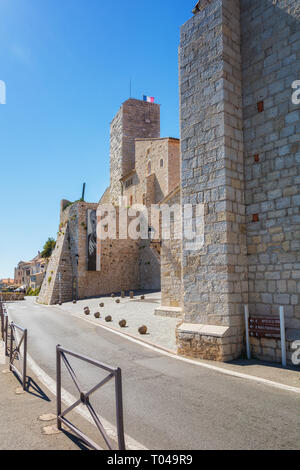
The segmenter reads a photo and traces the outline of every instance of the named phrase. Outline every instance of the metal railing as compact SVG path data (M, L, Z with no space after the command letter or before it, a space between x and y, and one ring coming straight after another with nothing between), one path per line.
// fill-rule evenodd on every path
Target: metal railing
M113 450L110 440L98 416L90 402L90 397L92 394L114 378L115 382L116 414L118 441L119 450L125 450L125 439L124 434L123 411L122 384L121 368L112 368L97 361L63 348L59 344L56 349L57 399L57 426L60 431L63 423L80 438L84 442L94 450L101 450L103 449L82 432L78 428L64 417L78 406L85 404L95 424L109 449ZM75 373L66 356L68 355L93 365L109 373L104 379L87 392L82 390ZM62 388L61 381L61 360L64 363L79 393L79 399L62 413L62 407L61 392Z
M10 329L9 325L9 321L7 313L4 316L4 335L3 337L5 345L5 355L8 356L10 351L9 346L10 335L9 333Z
M0 300L0 310L1 326L1 334L3 342L4 340L4 336L5 320L4 318L5 312L4 306L2 300Z
M2 339L4 343L5 351L5 355L8 356L9 354L9 323L7 311L5 306L3 302L1 300L0 303L0 307L1 327L1 331Z
M19 326L12 322L10 325L10 339L9 362L9 366L10 370L14 372L18 376L22 383L23 389L24 390L26 389L27 381L27 330ZM14 363L18 359L22 365L22 371L19 370ZM21 338L19 340L16 333L16 330L22 332ZM23 344L23 354L21 351L21 347Z

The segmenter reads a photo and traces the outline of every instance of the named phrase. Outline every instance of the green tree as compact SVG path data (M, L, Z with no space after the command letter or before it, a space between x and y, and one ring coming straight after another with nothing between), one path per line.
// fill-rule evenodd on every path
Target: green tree
M46 259L49 259L51 256L56 244L55 240L52 238L48 238L48 239L45 244L42 251L41 256Z

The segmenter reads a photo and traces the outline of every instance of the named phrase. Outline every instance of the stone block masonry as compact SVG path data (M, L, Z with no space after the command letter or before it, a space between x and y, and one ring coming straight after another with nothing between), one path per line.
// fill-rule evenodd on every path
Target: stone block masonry
M64 200L61 202L60 217L60 225L55 249L49 262L46 275L41 290L38 301L44 304L54 304L61 300L64 302L79 298L86 297L86 288L87 276L91 276L95 273L87 272L87 209L97 209L97 204L86 203L81 201L73 203ZM95 287L92 281L89 285L89 290L95 292Z
M119 208L116 208L116 239L98 240L98 256L100 260L100 270L94 280L97 286L97 291L103 295L115 292L128 291L135 290L140 288L140 274L139 270L140 252L140 240L133 240L129 238L125 239L120 239L119 214ZM133 218L128 218L128 224L131 222ZM102 217L98 217L98 223L100 223Z
M178 351L183 354L210 359L228 360L238 356L242 352L243 336L243 303L250 303L250 315L278 317L281 304L285 307L289 361L292 353L292 341L300 338L299 299L300 293L300 244L299 240L300 226L300 106L292 103L292 83L300 78L300 15L299 2L295 0L220 0L198 1L194 17L183 26L181 34L180 63L180 77L182 152L182 203L203 203L205 207L205 244L200 252L190 253L183 242L183 323L177 331ZM263 339L252 341L252 355L261 359L280 361L279 342ZM220 327L228 328L221 332Z
M170 218L170 239L163 239L161 249L161 291L162 299L161 306L155 310L155 315L164 316L182 318L182 269L181 260L182 228L181 213L177 214L175 211ZM170 208L177 205L180 206L180 187L178 186L175 190L160 203L163 204L168 204ZM162 224L162 229L166 228Z
M125 290L134 290L140 288L139 257L140 253L139 248L140 241L124 240L112 240L98 241L98 255L101 261L100 271L87 271L87 213L88 209L97 210L98 204L94 203L76 202L72 204L67 201L62 201L60 219L60 226L55 249L51 257L38 301L44 304L56 304L61 298L62 302L91 297L95 297ZM59 272L61 276L61 282L59 278Z
M40 294L38 298L38 302L43 304L50 305L57 304L60 300L64 302L72 300L73 290L73 273L70 252L69 235L69 227L66 227L64 232L60 232L57 240L55 249L48 265L47 272L42 285Z
M292 330L300 330L299 304L300 294L300 105L292 104L292 82L300 78L300 14L299 1L281 1L253 0L241 2L242 47L243 67L243 100L245 167L245 190L247 213L247 233L249 273L249 301L251 314L278 316L281 304L285 307L288 336ZM275 357L275 351L271 341L266 340L263 345L253 344L253 353L260 357L269 356ZM258 113L257 103L262 101L264 112Z
M136 139L135 144L135 167L136 173L134 183L129 189L124 188L123 195L127 197L129 202L131 193L133 196L133 202L142 204L144 202L144 195L148 195L147 180L150 175L154 178L153 199L145 204L152 203L159 203L179 185L180 179L180 143L178 139L170 138L161 138L159 139Z
M240 15L239 0L213 0L204 4L191 20L182 27L180 53L180 86L182 177L182 204L205 204L205 222L204 226L205 244L200 251L190 251L184 240L182 249L183 323L177 332L178 353L201 358L226 361L236 358L241 354L243 343L242 305L248 301L247 262L245 223L243 137L242 104L242 80L240 42Z

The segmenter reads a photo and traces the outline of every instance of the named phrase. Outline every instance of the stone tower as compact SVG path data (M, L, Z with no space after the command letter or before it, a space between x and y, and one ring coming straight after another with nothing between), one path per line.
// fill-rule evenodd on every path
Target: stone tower
M300 78L299 29L300 16L298 0L200 0L193 11L194 15L182 28L180 51L180 104L181 114L182 204L204 204L204 245L199 251L191 251L183 239L182 250L183 323L177 331L179 353L201 358L228 361L240 356L244 342L243 305L249 303L251 315L278 317L280 304L286 308L287 341L300 334L299 304L300 282L300 247L299 243L300 217L300 179L299 152L300 106L292 102L292 82ZM277 359L278 345L273 339L261 341L252 342L254 355L269 360ZM196 222L194 213L192 222Z
M121 188L121 184L120 180L135 168L135 138L160 138L160 105L135 99L130 99L125 101L111 123L110 150L111 180L111 186L110 190L111 200L113 204L118 205L120 196L122 195Z
M242 104L242 89L241 85L242 69L240 47L240 12L238 0L214 0L198 2L194 17L182 27L181 36L180 61L181 133L182 145L182 204L205 204L204 247L199 251L189 251L189 247L183 239L183 306L184 322L178 330L179 352L208 359L229 360L240 355L243 341L242 304L247 301L247 272L244 191L244 176Z

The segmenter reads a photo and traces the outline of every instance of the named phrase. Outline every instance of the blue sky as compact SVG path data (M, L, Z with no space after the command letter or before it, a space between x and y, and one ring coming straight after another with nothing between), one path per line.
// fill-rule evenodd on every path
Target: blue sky
M0 80L5 81L7 89L7 104L0 106L1 204L0 259L0 277L13 277L13 268L19 261L32 259L49 236L56 237L59 220L59 205L62 198L76 201L81 195L82 182L87 182L86 201L97 202L109 183L109 124L122 102L129 98L129 83L132 79L132 97L141 98L143 94L154 96L161 105L161 135L179 137L178 76L178 51L180 26L191 17L191 12L196 0L129 0L125 1L81 0L0 0Z

